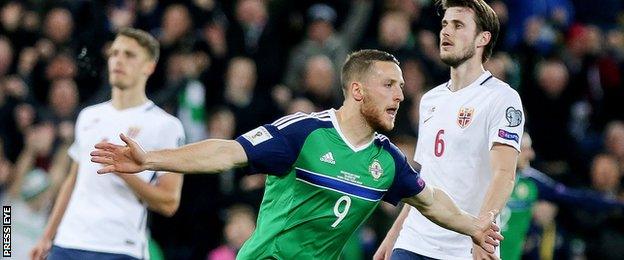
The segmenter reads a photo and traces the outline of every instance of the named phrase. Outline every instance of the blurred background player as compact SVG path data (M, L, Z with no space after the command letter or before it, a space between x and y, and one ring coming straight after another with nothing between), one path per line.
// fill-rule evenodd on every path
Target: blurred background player
M535 157L530 135L526 133L522 137L521 151L518 159L516 179L516 183L510 199L501 213L501 225L502 235L506 238L501 243L501 259L521 259L529 231L530 224L534 214L540 214L538 218L535 218L540 226L549 225L553 227L558 207L565 207L582 209L593 214L600 212L612 212L621 213L624 209L624 203L612 197L582 189L573 189L555 181L547 175L531 167L530 163ZM539 259L553 259L554 254L549 258L542 257ZM542 200L547 202L541 203Z
M103 140L118 142L116 133L123 132L142 141L147 150L177 147L184 142L184 134L180 121L163 111L145 97L145 88L147 79L153 72L159 56L159 44L153 37L144 31L128 28L120 31L108 51L109 82L112 87L112 96L110 101L83 109L78 117L75 130L75 139L68 152L73 161L69 174L63 184L43 234L31 253L31 259L142 259L147 258L147 207L164 215L173 215L178 208L182 183L181 175L165 172L145 171L135 176L123 175L98 176L95 172L98 165L90 162L88 152L94 144Z

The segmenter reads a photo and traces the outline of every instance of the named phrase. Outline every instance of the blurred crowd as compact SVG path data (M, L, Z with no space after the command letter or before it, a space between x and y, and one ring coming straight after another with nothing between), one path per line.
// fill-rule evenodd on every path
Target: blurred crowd
M387 134L412 158L417 137L419 100L424 92L449 80L448 67L439 59L438 40L441 10L430 0L336 0L332 1L246 0L197 0L175 1L139 0L69 0L61 1L31 0L11 1L1 0L0 5L0 190L5 205L7 200L25 214L15 217L14 251L30 250L19 246L35 243L43 228L56 193L70 165L66 150L73 140L73 125L80 109L110 99L110 92L106 72L106 50L119 27L134 27L151 32L161 43L161 56L156 71L147 83L148 98L182 120L189 142L210 138L233 138L255 127L296 111L310 112L339 107L341 102L340 67L351 50L374 48L390 52L399 59L406 83L395 130ZM566 185L598 192L608 197L624 200L622 178L624 171L624 2L617 0L487 0L499 16L501 31L492 58L485 64L487 69L521 93L526 116L526 131L532 135L536 156L533 166ZM185 176L181 205L175 216L167 218L154 214L150 217L151 234L167 259L229 259L254 228L255 215L263 194L264 176L246 176L242 170L217 175ZM539 204L535 223L556 222L562 231L556 237L554 257L620 259L624 256L624 215L622 211L602 213L581 212L569 207L552 208ZM370 258L399 210L384 204L356 235L345 251L345 258ZM540 234L537 230L527 241L527 256L540 245Z

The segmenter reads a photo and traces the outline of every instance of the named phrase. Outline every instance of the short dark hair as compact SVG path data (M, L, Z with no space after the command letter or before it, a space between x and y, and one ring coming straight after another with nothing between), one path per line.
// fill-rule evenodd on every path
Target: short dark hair
M491 7L487 3L482 0L441 0L439 3L444 11L451 7L463 7L471 9L475 12L475 20L478 32L486 31L490 32L491 36L490 42L485 47L482 56L482 62L485 63L489 59L492 54L494 46L497 40L500 29L500 23L497 15Z
M366 49L357 51L350 54L347 58L342 68L341 75L341 79L343 90L347 89L348 85L354 78L359 77L368 72L374 63L374 62L379 61L392 62L399 65L399 61L391 54L386 52L372 49Z
M123 28L117 33L117 37L122 36L128 37L133 39L137 41L140 46L144 48L147 52L149 56L154 62L158 61L160 54L160 45L158 41L152 35L145 31L139 29L131 28Z

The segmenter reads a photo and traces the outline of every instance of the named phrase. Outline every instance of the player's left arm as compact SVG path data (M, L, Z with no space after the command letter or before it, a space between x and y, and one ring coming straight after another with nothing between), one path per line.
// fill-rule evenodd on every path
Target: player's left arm
M511 194L515 183L515 176L517 160L520 149L520 140L522 139L524 124L524 116L523 107L518 93L513 90L509 87L500 86L499 96L495 98L495 102L489 111L487 120L489 128L488 130L489 158L492 177L489 186L483 188L487 190L480 211L479 215L483 216L493 211L500 212L505 205ZM490 254L487 256L477 248L479 247L473 246L473 257L479 259L498 259L498 255Z
M515 169L517 160L518 152L516 149L508 145L499 143L494 143L490 152L490 164L493 175L491 182L487 188L487 192L479 214L481 218L488 216L492 212L500 212L505 205L513 190L515 182ZM474 244L472 253L473 255L473 259L498 259L500 258L491 252L483 252L478 244Z
M505 205L513 190L515 182L515 172L518 154L518 151L514 148L508 145L499 143L495 143L490 151L490 166L493 174L491 183L487 188L487 192L480 211L480 215L484 215L492 211L500 212Z
M165 173L157 178L156 185L152 185L142 180L135 175L121 174L117 174L120 178L124 180L128 186L140 200L146 202L148 208L165 216L172 216L177 211L180 201L183 178L182 174L170 173Z
M517 160L520 149L520 141L522 139L524 124L524 113L519 95L509 87L504 86L500 86L500 90L487 116L488 128L489 160L492 176L489 186L483 188L487 190L479 213L482 215L492 211L501 212L512 192L514 186Z

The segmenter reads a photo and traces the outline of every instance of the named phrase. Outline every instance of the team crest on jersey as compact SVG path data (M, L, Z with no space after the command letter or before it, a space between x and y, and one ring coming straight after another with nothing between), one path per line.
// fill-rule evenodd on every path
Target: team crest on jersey
M127 136L131 138L136 138L136 137L139 133L141 129L140 127L136 126L132 126L130 127L129 127L126 133Z
M381 165L378 160L374 160L369 167L369 171L375 180L377 180L380 178L383 173L383 169L381 166Z
M458 125L463 129L467 127L472 122L472 118L474 114L474 108L468 107L461 107L459 111L457 121Z
M517 196L521 199L525 199L528 197L529 193L529 189L525 183L519 183L516 188L515 191Z

